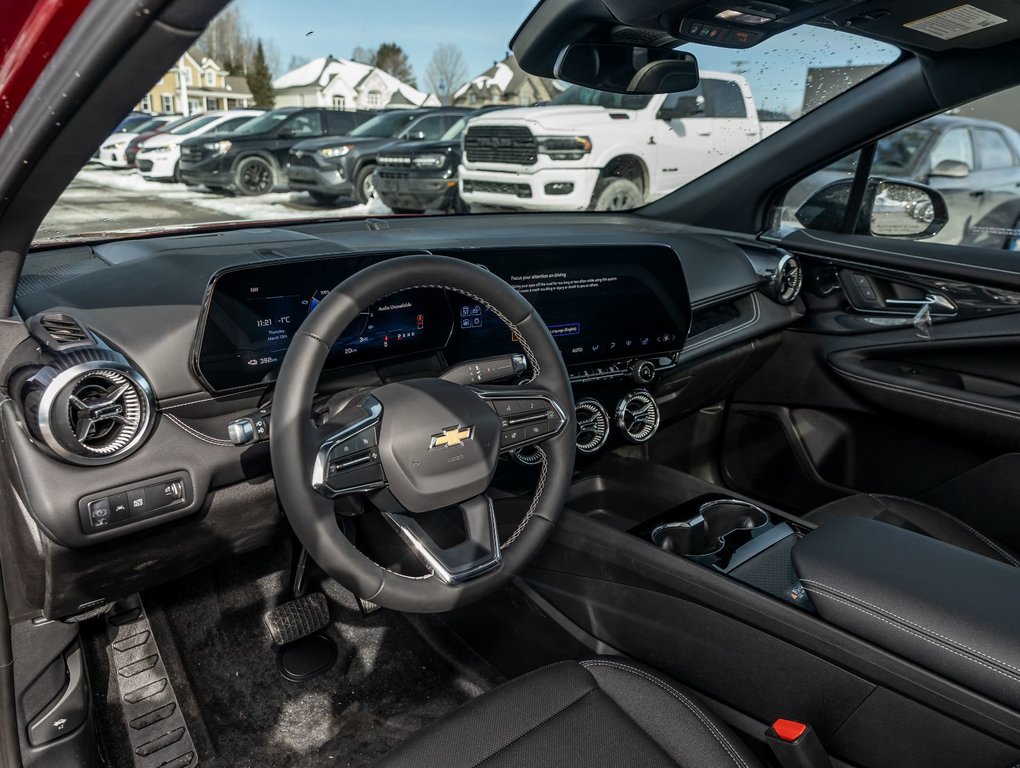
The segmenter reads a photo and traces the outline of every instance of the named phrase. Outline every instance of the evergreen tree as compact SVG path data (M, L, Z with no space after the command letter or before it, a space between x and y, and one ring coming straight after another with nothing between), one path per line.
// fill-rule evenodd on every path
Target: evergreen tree
M253 96L256 106L270 108L274 107L275 97L275 92L272 85L272 75L266 59L263 43L260 38L257 44L253 61L247 75L247 84Z
M417 83L408 56L397 43L382 43L375 53L374 60L370 63L382 70L392 75L403 82L417 88Z

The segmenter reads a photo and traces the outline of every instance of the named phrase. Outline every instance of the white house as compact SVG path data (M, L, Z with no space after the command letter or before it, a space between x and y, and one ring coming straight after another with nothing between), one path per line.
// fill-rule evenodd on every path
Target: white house
M529 106L536 103L549 101L563 91L563 86L556 81L535 76L525 72L521 68L512 54L502 61L495 62L488 70L459 88L453 95L454 106L477 107L488 105L500 105Z
M273 84L276 94L275 107L314 106L350 110L408 108L440 106L439 100L433 95L423 93L386 72L373 66L330 56L316 59L274 80Z

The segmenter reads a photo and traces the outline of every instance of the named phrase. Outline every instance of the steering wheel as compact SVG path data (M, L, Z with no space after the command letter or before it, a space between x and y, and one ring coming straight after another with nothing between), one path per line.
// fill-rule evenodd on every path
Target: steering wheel
M289 346L276 383L270 433L271 459L279 496L296 536L324 572L362 598L388 608L410 612L439 612L474 601L502 586L524 567L547 539L560 514L569 489L575 453L573 392L560 354L543 320L520 294L490 271L461 260L431 254L392 258L361 270L332 290L306 318ZM334 344L360 313L391 294L418 288L436 288L460 294L491 311L523 349L532 378L519 386L465 386L436 377L389 383L359 394L323 424L313 419L313 400L321 371ZM337 525L335 498L365 492L380 513L427 569L425 576L406 576L382 567L356 548ZM527 445L537 446L541 465L533 498L516 531L500 542L489 489L501 454ZM459 507L464 533L422 527L423 513Z

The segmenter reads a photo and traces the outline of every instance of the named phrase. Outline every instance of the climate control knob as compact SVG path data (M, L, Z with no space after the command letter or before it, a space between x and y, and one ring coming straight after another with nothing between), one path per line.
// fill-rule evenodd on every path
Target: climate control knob
M652 382L656 374L656 369L653 363L647 360L637 360L631 367L632 376L635 381L642 384L647 384Z

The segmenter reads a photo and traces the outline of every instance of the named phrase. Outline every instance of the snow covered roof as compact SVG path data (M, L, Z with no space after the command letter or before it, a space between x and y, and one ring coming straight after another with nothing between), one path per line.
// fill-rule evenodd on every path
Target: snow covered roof
M455 94L455 98L461 97L472 85L481 90L488 90L494 86L502 93L506 93L516 74L505 62L499 62L481 75L462 86Z
M415 106L439 106L438 99L422 92L384 71L367 64L330 57L320 57L274 80L273 87L278 91L294 88L309 88L324 89L337 78L346 85L350 91L354 91L371 76L377 77L385 89L390 92L399 93L406 102Z

